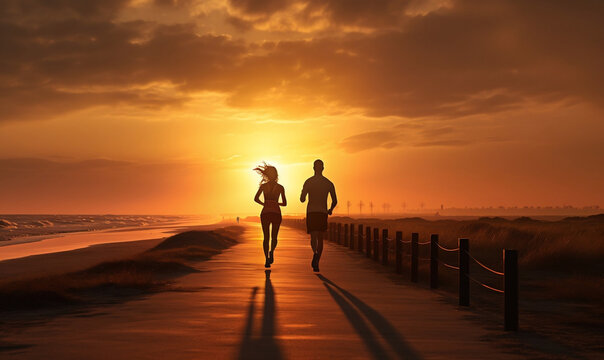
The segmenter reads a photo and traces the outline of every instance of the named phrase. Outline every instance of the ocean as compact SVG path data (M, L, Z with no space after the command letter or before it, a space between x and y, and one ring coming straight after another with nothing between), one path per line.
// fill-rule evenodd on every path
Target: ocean
M197 216L141 215L18 215L0 215L0 241L7 241L22 237L41 236L73 232L92 231L125 227L135 227L153 225L165 225L172 223L187 221L201 217Z

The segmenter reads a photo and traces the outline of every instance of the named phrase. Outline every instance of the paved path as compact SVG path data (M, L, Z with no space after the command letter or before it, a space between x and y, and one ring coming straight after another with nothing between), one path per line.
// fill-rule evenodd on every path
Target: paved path
M29 327L5 340L29 346L10 354L7 358L58 359L380 359L508 359L517 358L487 340L501 332L486 329L467 317L471 314L445 302L434 292L403 283L397 283L377 266L358 253L327 243L322 261L320 275L313 274L310 267L311 251L305 233L283 227L269 280L264 270L259 226L253 224L246 230L242 242L210 260L199 264L201 272L179 279L184 291L160 293L147 298L109 306L82 314L60 317L43 324Z

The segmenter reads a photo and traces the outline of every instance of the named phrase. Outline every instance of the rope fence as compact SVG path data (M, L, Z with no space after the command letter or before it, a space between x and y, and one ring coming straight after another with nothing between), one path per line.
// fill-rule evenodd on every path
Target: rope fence
M503 249L503 256L504 271L498 271L488 266L474 257L469 250L469 239L458 238L458 247L450 248L439 244L438 234L432 234L429 241L419 241L419 233L411 233L411 238L404 240L402 231L397 231L394 238L388 235L388 229L382 229L351 223L329 223L328 232L328 240L337 244L345 246L363 253L368 258L387 266L394 260L394 267L397 273L402 274L406 272L403 268L403 259L411 259L406 264L411 267L408 270L411 282L419 282L419 263L429 262L430 287L436 289L439 285L439 268L444 268L458 272L459 277L458 286L459 306L470 306L470 281L485 289L504 295L504 326L505 330L517 331L518 327L518 256L516 250ZM492 274L503 277L503 289L498 288L487 284L470 275L470 265L471 261ZM456 265L439 259L439 251L446 253L457 253L458 261ZM429 246L429 257L419 256L420 252L419 246ZM403 246L410 243L409 247Z
M455 248L447 248L439 244L437 244L438 248L444 251L450 252L454 252L459 251L459 247Z
M458 266L454 266L440 260L437 261L447 268L449 268L455 270L459 270L459 267Z
M492 287L481 282L470 276L468 276L469 280L473 281L473 282L490 290L500 293L504 293L504 290L502 290Z
M468 252L465 253L476 263L486 270L492 273L498 275L503 276L506 275L502 272L499 272L488 267L474 257Z

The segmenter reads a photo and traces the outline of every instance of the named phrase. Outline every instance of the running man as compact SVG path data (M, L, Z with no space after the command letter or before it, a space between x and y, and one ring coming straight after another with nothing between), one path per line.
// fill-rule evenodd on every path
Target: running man
M328 227L328 215L332 215L333 210L337 204L337 198L334 185L331 181L322 175L324 168L323 160L316 160L313 167L316 174L305 181L300 198L300 202L305 202L308 194L307 214L306 218L307 232L311 238L311 245L313 252L312 267L314 272L319 272L319 263L323 248L323 237ZM329 209L327 207L327 197L329 193L331 197L331 205Z

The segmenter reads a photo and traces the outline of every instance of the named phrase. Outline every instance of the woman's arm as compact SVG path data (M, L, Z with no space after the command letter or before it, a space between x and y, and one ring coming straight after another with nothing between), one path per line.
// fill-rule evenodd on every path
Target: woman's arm
M282 202L278 204L281 206L287 206L287 200L285 194L284 188L285 187L281 186L281 196Z
M263 204L265 203L260 200L260 196L263 190L262 186L260 186L255 196L254 201L261 205L265 205Z

